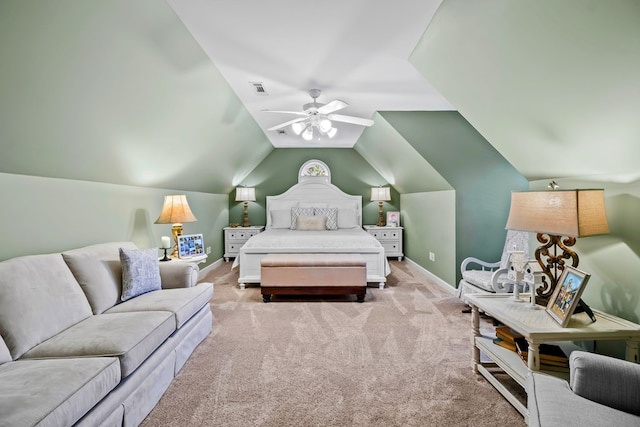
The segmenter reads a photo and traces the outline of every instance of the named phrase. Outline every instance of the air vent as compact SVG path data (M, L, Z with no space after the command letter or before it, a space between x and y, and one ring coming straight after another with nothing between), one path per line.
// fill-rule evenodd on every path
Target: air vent
M286 135L286 131L283 129L278 129L277 132L280 135Z
M255 94L261 96L268 96L268 94L262 82L249 82L250 86L252 87Z

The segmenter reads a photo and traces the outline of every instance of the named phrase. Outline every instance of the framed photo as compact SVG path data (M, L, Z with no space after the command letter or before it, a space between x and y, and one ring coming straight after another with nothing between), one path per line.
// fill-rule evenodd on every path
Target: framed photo
M178 236L178 254L179 258L190 258L196 256L205 255L204 247L203 234L194 234L190 235L182 235Z
M398 211L389 211L387 212L386 225L389 226L400 226L400 212Z
M590 277L590 275L573 267L566 266L546 307L546 312L557 322L564 328L569 322L570 318L578 304L585 287Z

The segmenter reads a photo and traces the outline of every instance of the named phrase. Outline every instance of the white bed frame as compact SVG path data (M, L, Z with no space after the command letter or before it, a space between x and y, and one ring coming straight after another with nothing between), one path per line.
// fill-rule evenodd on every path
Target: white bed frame
M362 227L362 196L350 195L345 193L337 187L323 179L312 179L306 178L282 194L275 196L266 196L266 228L269 229L271 225L271 218L270 211L276 207L280 209L296 206L298 202L305 202L328 203L330 207L351 204L356 208L359 224ZM386 281L386 270L387 262L383 246L378 248L363 248L356 252L352 249L341 249L317 251L313 253L357 253L363 256L366 261L367 283L378 283L379 288L383 289ZM238 280L240 287L244 288L246 283L260 283L260 261L267 253L258 249L248 249L240 248L239 253L239 263L240 271ZM270 250L268 253L292 253L288 250Z

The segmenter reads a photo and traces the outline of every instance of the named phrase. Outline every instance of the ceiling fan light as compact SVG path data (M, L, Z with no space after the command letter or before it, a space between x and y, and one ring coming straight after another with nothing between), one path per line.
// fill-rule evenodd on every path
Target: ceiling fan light
M302 134L302 138L307 141L311 141L313 137L313 130L311 126L309 126Z
M332 138L336 135L337 131L337 128L333 127L332 127L328 130L327 135L330 137L328 138Z
M332 128L332 124L330 120L326 118L324 118L319 121L319 128L321 131L321 132L325 133L329 132Z
M296 122L291 125L291 127L293 131L296 135L300 135L304 129L305 128L305 124L302 122Z

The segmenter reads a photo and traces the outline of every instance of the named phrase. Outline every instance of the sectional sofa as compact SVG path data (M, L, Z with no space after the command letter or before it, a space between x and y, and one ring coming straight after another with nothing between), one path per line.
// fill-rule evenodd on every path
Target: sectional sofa
M194 264L175 261L158 263L157 249L139 249L131 242L111 242L58 253L26 256L0 262L0 426L134 426L139 424L155 405L196 347L212 331L212 314L209 303L213 293L213 283L198 283L198 267Z

